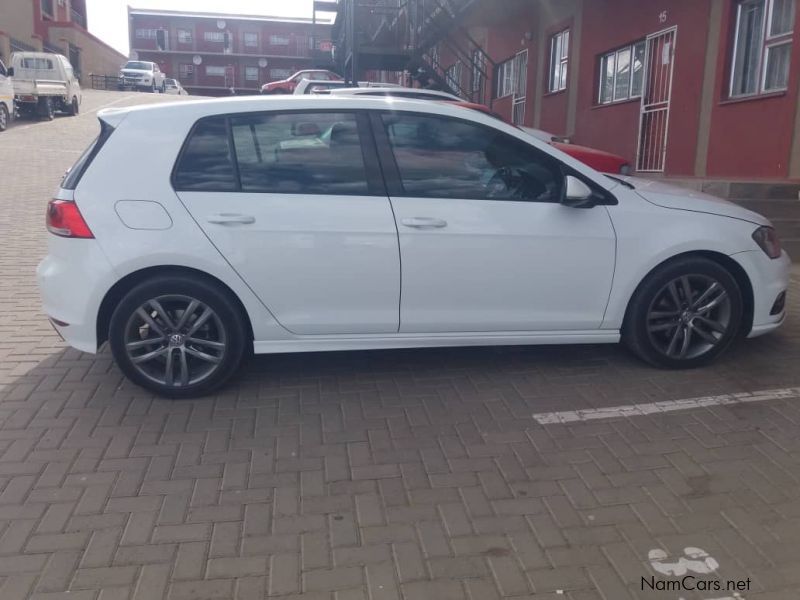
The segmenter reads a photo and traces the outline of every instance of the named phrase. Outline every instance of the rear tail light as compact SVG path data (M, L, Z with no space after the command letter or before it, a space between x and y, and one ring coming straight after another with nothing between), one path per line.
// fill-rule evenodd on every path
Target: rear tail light
M81 214L75 202L55 199L49 202L46 215L46 224L48 231L58 236L70 238L80 238L89 239L94 237L90 229Z
M754 240L763 251L772 259L776 259L782 256L782 249L780 240L776 232L772 227L762 226L755 231L752 236Z

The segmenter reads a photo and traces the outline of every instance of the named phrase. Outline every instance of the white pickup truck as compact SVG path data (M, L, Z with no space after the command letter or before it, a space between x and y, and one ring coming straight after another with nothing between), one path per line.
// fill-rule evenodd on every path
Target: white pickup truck
M20 116L36 116L52 121L57 110L74 116L78 114L81 101L81 91L79 82L68 59L63 55L39 52L17 52L12 54L9 75L13 77L15 99L17 110Z

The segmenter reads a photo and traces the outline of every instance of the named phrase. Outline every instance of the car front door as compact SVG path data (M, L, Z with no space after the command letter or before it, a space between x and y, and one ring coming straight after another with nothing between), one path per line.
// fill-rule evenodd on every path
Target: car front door
M400 267L397 230L374 150L362 147L362 140L372 145L367 115L344 111L247 113L201 120L196 126L183 151L173 182L180 198L219 251L285 328L296 334L359 334L396 333L399 325Z
M566 207L559 202L564 184L563 165L548 153L496 129L470 121L441 116L397 112L372 115L399 233L402 269L401 333L580 331L600 328L609 296L615 264L616 238L606 206L583 209Z

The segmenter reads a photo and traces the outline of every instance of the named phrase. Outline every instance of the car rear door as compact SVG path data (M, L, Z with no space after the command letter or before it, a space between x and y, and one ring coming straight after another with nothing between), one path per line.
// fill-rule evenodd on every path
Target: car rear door
M397 230L376 158L367 115L349 111L292 111L241 114L200 120L183 149L172 181L178 194L200 227L232 266L285 328L296 334L357 334L396 333L399 325L400 268Z
M401 333L589 331L600 327L608 300L615 266L616 238L606 206L585 209L569 208L559 203L564 182L563 165L551 155L497 129L466 120L428 114L385 112L371 116L399 233L402 267Z

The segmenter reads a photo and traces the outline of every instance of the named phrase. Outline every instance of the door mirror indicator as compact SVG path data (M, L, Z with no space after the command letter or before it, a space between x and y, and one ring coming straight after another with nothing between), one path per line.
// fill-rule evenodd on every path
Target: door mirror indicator
M576 177L568 174L565 178L565 188L562 205L573 208L592 208L595 204L595 197L591 188L581 180Z

